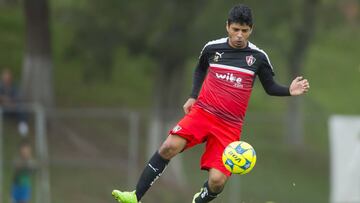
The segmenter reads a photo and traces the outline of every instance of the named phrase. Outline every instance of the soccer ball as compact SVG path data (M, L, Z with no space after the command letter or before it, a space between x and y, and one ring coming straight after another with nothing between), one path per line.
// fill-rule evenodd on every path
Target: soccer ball
M251 171L255 165L256 161L256 154L254 149L251 145L246 142L242 141L236 141L231 143L225 148L223 153L222 158L223 163L227 170L234 174L240 174L242 175L247 173Z

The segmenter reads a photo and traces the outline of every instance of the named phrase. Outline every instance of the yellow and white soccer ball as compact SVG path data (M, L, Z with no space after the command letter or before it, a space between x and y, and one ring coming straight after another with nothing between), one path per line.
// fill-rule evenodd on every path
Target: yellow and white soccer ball
M236 141L231 143L224 149L224 151L222 157L223 164L224 164L227 170L234 174L245 174L251 171L255 165L256 161L256 153L254 149L251 145L246 142L242 141Z

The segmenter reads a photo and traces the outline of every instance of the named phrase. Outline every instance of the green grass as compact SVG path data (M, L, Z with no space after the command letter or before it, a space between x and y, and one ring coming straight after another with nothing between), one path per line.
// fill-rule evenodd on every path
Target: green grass
M113 199L111 195L111 191L121 182L126 182L126 177L117 174L125 173L124 171L116 169L102 168L94 168L83 166L72 166L72 167L61 165L53 165L50 170L52 175L51 176L52 203L57 203L70 202L68 203L85 202L93 203L102 202L113 202Z
M127 161L126 122L122 120L112 119L91 118L77 119L63 118L56 122L63 124L49 130L50 156L52 161L50 167L52 199L54 203L83 201L90 202L111 202L113 198L109 195L112 189L134 189L127 186L127 175L126 166L120 164ZM258 114L249 113L248 123L244 130L242 139L252 144L255 148L258 158L256 166L250 174L242 176L232 175L233 181L240 181L240 188L231 188L228 184L223 194L213 203L231 202L230 191L235 190L239 191L242 202L247 203L259 203L269 201L280 202L313 202L324 203L328 202L329 189L328 170L328 157L321 149L315 148L311 145L307 145L302 151L298 151L288 146L283 140L281 127L283 127L281 115L265 114L260 115L273 118L271 123L257 118ZM164 177L159 180L144 198L144 202L171 202L178 203L191 201L193 194L197 192L207 177L207 173L199 170L199 162L204 146L200 145L194 148L184 152L180 156L184 162L184 167L187 185L183 188L173 185L170 168L166 172ZM92 146L97 148L98 152L92 152L76 145L70 137L69 132L63 129L68 129L87 142L87 147ZM15 135L6 139L8 157L15 153L14 148L18 139ZM135 169L139 175L147 160L143 153L139 164L140 168ZM146 148L139 148L145 154ZM113 164L106 162L108 160L114 160ZM147 146L143 141L140 146ZM7 169L7 175L11 169Z

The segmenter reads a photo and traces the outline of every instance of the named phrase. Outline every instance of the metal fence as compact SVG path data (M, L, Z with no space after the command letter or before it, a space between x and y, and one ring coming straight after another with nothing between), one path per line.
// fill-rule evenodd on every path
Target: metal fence
M44 109L39 105L33 104L35 105L24 105L24 111L34 115L34 133L35 135L34 140L36 148L35 149L38 165L38 172L36 178L36 203L50 202L50 187L49 183L48 160L48 155L46 135L46 122ZM5 183L4 178L10 176L9 170L6 174L4 171L5 166L4 161L7 165L11 165L11 161L5 156L4 141L4 136L6 127L4 124L4 119L2 115L0 121L0 202L6 202L11 201L9 196L4 193L5 189L4 188ZM12 112L17 113L19 109L6 109L7 112ZM1 116L2 114L3 116L4 109L0 108ZM7 186L12 187L8 182Z
M34 141L34 146L39 166L35 179L34 202L39 203L112 202L111 191L116 188L129 190L134 189L136 181L145 165L148 158L148 145L151 138L147 135L151 130L148 114L128 110L112 108L78 108L58 109L47 111L36 105L30 105L26 108L32 115L30 121L31 131L29 135ZM290 147L283 142L286 122L284 114L254 113L249 112L241 138L251 143L258 152L258 162L250 176L233 176L230 180L222 194L214 203L250 202L310 202L304 194L316 189L318 197L312 197L317 203L326 202L329 189L322 186L328 184L326 177L326 172L316 176L314 184L314 176L304 173L308 170L318 171L313 167L321 167L322 172L327 170L327 162L322 160L326 153L322 155L325 149L318 149L327 146L326 139L326 116L307 116L305 124L305 148L295 153ZM203 146L198 146L181 154L171 161L170 166L162 177L144 198L144 202L177 203L190 202L193 194L199 189L207 177L207 173L199 171L199 160L203 151ZM9 127L1 117L0 119L0 203L8 203L9 170L2 170L10 163L8 154L15 151L7 150L9 141L5 131L9 131ZM176 174L179 170L185 175L180 182ZM163 125L167 127L173 126L176 120ZM275 190L287 191L288 197L282 191L280 196ZM301 157L296 163L290 159ZM306 160L311 156L314 160Z
M133 185L136 180L138 164L139 122L139 113L118 109L59 109L45 112L45 109L38 105L26 105L22 109L31 115L29 121L30 128L33 129L28 135L33 142L37 167L34 180L34 202L39 203L43 203L58 202L56 195L62 196L67 194L57 194L61 189L57 181L62 180L68 180L66 187L70 187L76 182L73 182L71 172L63 177L56 174L68 169L79 168L84 171L93 168L106 169L98 174L99 178L107 173L103 172L110 168L111 170L120 172L124 175L127 185ZM9 181L12 171L3 168L11 168L12 158L13 154L7 154L5 152L14 153L14 150L4 150L4 137L5 131L9 131L16 132L16 129L8 129L11 128L17 128L16 123L4 126L4 119L0 116L0 203L5 202L10 202L9 194L4 194L9 192L11 185ZM20 135L13 133L17 135L6 135L5 140L13 139L18 140L22 138L15 138ZM103 133L107 131L110 135L107 140ZM97 136L102 136L102 139L91 139ZM102 144L103 149L96 149ZM117 143L122 143L124 146L118 146ZM15 141L9 141L9 146ZM114 150L108 150L105 148L114 148ZM65 145L58 144L66 141ZM88 184L97 185L96 182ZM122 162L118 157L123 157ZM0 107L0 114L2 115L2 110ZM6 176L6 184L3 176ZM106 140L102 143L101 144L101 140ZM116 173L113 174L115 178Z

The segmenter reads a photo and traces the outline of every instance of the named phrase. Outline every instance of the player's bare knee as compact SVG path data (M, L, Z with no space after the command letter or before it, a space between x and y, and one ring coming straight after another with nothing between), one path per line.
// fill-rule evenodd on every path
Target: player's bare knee
M169 160L176 155L182 150L183 150L186 145L186 143L187 141L183 138L179 136L175 135L170 135L172 136L168 136L168 137L161 146L159 150L159 154L164 158Z
M164 158L169 160L177 154L179 150L178 151L178 146L175 144L171 142L167 142L165 141L161 146L159 150L159 154Z
M227 179L226 176L214 175L213 175L209 177L209 181L208 181L210 189L212 190L212 192L220 193L223 189Z

